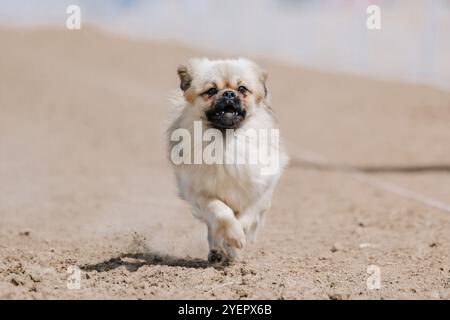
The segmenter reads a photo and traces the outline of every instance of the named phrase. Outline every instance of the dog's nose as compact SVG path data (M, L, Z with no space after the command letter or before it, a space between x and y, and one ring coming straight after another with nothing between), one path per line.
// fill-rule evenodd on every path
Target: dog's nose
M223 95L221 96L227 100L232 100L236 98L236 96L234 92L230 90L225 91L223 94L221 94Z

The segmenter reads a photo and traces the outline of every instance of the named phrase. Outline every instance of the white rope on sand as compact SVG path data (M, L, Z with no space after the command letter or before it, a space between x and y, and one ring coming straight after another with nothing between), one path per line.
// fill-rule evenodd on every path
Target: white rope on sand
M450 205L441 201L426 195L401 187L389 182L374 178L368 174L357 169L353 169L348 171L351 177L360 182L365 183L375 188L406 198L443 211L450 212ZM297 158L301 160L315 165L332 167L332 163L320 155L310 151L304 150L296 154Z

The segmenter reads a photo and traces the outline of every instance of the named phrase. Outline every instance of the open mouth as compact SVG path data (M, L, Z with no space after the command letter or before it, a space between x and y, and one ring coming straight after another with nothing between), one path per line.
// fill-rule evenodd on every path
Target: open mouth
M219 111L216 111L215 114L217 117L226 116L237 116L242 115L242 111L238 111L234 106L226 106L225 108Z
M212 126L218 129L236 129L241 123L245 119L246 111L242 108L237 108L232 105L223 107L225 108L218 109L220 110L215 109L208 111L206 115L208 120Z

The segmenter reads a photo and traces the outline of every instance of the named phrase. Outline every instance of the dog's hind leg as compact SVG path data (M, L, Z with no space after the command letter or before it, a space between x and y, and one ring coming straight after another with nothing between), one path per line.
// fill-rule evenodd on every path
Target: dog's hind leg
M271 197L266 197L262 198L244 212L239 217L239 221L243 228L247 240L252 243L256 242L258 231L263 224L264 226L265 215L269 210L271 206Z
M251 243L255 243L257 238L258 231L263 224L264 220L265 213L269 210L267 209L262 209L264 210L254 212L254 213L246 215L245 217L239 220L243 228L247 240Z

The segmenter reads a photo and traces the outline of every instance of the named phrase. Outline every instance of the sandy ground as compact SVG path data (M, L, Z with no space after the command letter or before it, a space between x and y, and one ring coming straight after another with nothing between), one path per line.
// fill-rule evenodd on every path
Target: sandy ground
M341 169L319 170L301 161L311 151L337 164L393 168L369 175L450 204L450 175L448 167L434 167L450 163L450 94L425 87L371 80L345 75L321 73L260 60L270 74L269 88L293 162L282 178L274 199L274 205L257 244L247 246L244 253L245 262L215 269L207 263L206 228L191 216L188 206L177 198L173 177L165 157L164 137L170 92L179 85L174 68L189 57L208 54L165 43L132 41L102 34L91 30L78 32L48 30L26 31L0 29L0 299L29 298L123 298L164 299L168 298L335 299L390 299L405 298L450 299L450 213L373 187ZM381 289L371 291L366 284L369 264L380 267ZM81 289L69 289L66 282L68 266L81 267ZM425 170L400 170L412 165L432 167Z

